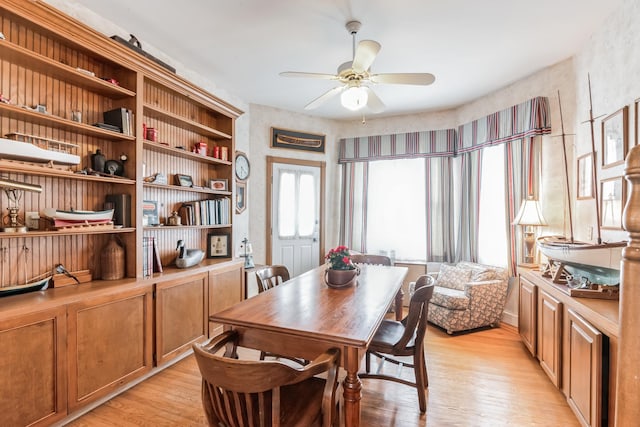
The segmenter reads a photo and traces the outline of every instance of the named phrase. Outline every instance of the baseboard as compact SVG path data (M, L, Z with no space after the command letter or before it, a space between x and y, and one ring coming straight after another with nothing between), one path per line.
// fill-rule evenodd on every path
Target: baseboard
M503 313L502 320L503 322L512 326L517 327L518 325L518 316L517 314L504 311Z

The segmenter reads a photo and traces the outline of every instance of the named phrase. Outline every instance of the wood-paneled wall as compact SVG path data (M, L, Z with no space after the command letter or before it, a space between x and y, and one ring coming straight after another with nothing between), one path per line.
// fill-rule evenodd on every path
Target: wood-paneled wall
M23 235L0 234L0 287L24 283L28 279L50 271L61 262L69 271L91 269L95 278L101 277L100 253L110 234L116 234L126 247L127 277L142 277L142 236L155 236L163 264L174 262L176 241L181 239L191 248L206 248L208 232L216 228L231 233L231 222L224 227L183 227L170 229L143 228L141 209L143 200L157 200L162 222L184 202L232 196L234 141L233 137L235 118L242 112L124 47L43 3L8 0L0 6L0 30L7 40L0 40L0 94L10 102L0 104L0 136L16 132L77 144L76 154L82 159L79 165L67 168L68 174L46 168L23 170L20 162L0 160L0 177L42 186L42 193L24 193L18 204L21 220L29 212L43 212L45 208L85 210L102 210L107 194L127 194L131 196L132 228L109 231L53 232L44 230L45 222L41 221L41 230ZM124 164L124 179L80 176L71 174L91 166L91 157L99 149L107 159L118 160L123 153L129 158ZM122 106L134 113L133 136L98 129L92 124L103 122L103 113ZM168 186L143 185L142 163L146 177L160 171L168 177ZM175 174L191 175L196 189L185 189L173 185ZM213 191L208 188L211 179L228 179L228 191ZM148 142L142 134L143 124L158 130L157 142ZM208 156L196 156L190 153L197 142L206 142L209 148ZM226 147L228 160L213 159L213 146ZM9 200L3 191L0 195L1 216L6 216ZM46 106L46 114L27 110L39 104ZM71 121L72 111L81 111L81 123ZM116 79L117 84L108 83L103 79Z

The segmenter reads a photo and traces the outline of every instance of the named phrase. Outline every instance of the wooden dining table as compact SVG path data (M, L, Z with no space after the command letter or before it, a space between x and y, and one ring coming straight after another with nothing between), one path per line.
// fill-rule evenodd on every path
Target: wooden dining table
M311 360L333 346L342 350L342 367L347 372L343 382L344 410L344 426L349 427L360 426L360 402L362 395L362 384L358 376L361 361L369 344L395 298L407 273L407 268L372 265L363 265L356 285L346 288L336 289L328 287L324 281L325 266L320 266L269 290L210 316L210 321L225 325L225 329L238 330L241 346L286 355Z

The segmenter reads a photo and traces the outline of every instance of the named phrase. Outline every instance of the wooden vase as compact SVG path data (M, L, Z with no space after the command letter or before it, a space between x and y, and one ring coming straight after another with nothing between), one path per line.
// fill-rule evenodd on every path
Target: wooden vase
M325 271L324 279L327 286L334 288L339 288L348 287L353 285L357 282L357 277L360 273L360 269L356 268L351 270L338 270L327 268Z
M103 248L101 255L101 267L102 271L101 278L104 280L116 280L124 278L125 274L125 250L116 240L113 235Z

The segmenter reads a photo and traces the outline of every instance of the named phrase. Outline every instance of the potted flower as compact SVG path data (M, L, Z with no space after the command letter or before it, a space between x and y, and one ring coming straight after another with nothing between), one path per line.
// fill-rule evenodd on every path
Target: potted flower
M329 287L346 287L354 284L360 272L359 268L352 263L349 249L345 246L341 246L331 249L325 256L329 267L325 270L325 281Z

